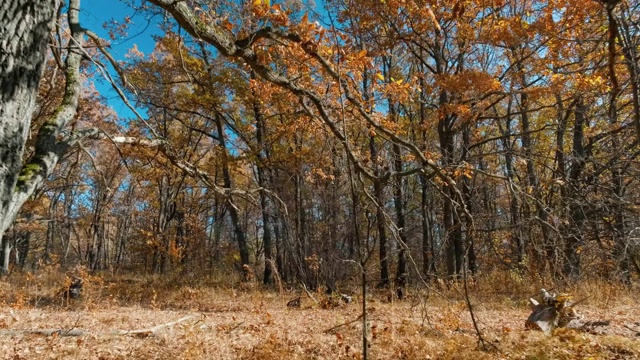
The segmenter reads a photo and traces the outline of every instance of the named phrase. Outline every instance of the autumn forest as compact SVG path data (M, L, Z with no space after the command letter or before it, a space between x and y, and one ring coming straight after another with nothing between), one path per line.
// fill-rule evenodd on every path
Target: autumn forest
M97 10L96 0L0 0L0 353L16 358L49 358L317 359L495 359L638 358L638 290L640 267L640 1L632 0L120 0L111 14ZM95 18L104 26L94 30Z
M160 30L153 52L144 54L134 46L121 61L109 53L110 42L128 35L129 17L107 22L112 37L103 39L82 26L82 12L62 3L46 38L47 48L18 174L4 198L20 210L3 212L2 262L4 271L33 270L54 262L68 269L80 263L92 272L174 274L195 277L228 277L246 281L304 283L308 288L356 279L363 268L374 285L400 287L442 279L448 281L505 270L523 277L572 280L596 277L629 283L640 274L639 171L640 107L639 96L640 4L635 1L595 0L503 1L329 0L316 4L294 0L282 2L188 1L151 0L130 5ZM109 84L136 116L124 118L114 111L93 84L97 81ZM42 167L47 136L59 145L67 141L54 162ZM64 121L59 118L70 105L75 112Z

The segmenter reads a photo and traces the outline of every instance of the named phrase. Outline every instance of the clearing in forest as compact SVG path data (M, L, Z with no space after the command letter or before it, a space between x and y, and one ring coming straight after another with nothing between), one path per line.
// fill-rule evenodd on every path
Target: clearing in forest
M361 359L362 355L361 297L354 294L354 301L332 309L323 309L301 291L268 291L245 287L177 286L161 289L151 280L119 284L106 282L89 288L81 299L62 306L53 299L40 298L40 304L34 306L33 292L18 289L7 283L2 283L4 304L0 313L0 351L6 359L318 359ZM558 328L549 336L542 332L525 330L524 322L530 312L527 294L492 293L481 289L471 299L484 338L496 347L483 350L479 345L465 301L455 288L438 293L412 290L404 301L391 300L379 292L368 296L368 316L369 358L374 359L621 359L640 357L639 326L640 310L632 290L620 288L597 286L577 287L574 292L592 293L577 308L587 319L607 319L611 325L588 332ZM287 307L287 301L302 295L300 308Z

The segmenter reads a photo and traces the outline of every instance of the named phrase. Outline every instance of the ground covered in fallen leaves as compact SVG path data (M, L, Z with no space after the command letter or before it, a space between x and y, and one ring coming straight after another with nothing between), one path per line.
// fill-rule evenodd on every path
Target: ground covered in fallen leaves
M354 294L354 302L331 309L323 309L301 290L265 290L258 287L206 286L177 286L157 292L152 282L118 284L105 281L93 287L89 286L82 299L63 305L56 297L37 296L37 289L24 288L16 290L14 285L0 282L0 290L5 290L0 311L0 358L9 359L362 359L362 297ZM485 344L479 340L460 289L437 291L424 289L410 291L406 300L390 299L384 292L369 295L368 318L369 359L640 359L640 309L636 290L607 290L587 298L579 306L580 313L589 320L610 320L611 324L592 333L560 329L549 335L524 329L524 322L529 313L527 294L503 294L471 289L471 302ZM286 303L301 295L301 308L287 308ZM52 335L43 334L45 330L60 330ZM314 298L318 300L324 295L315 292ZM596 287L585 292L598 291Z

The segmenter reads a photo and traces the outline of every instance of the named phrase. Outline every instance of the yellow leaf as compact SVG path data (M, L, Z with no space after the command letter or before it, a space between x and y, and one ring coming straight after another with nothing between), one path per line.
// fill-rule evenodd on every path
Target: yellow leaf
M383 75L381 73L377 73L376 75L377 77L380 81L384 81L385 80Z
M253 0L253 5L256 6L265 6L269 7L270 5L270 0Z

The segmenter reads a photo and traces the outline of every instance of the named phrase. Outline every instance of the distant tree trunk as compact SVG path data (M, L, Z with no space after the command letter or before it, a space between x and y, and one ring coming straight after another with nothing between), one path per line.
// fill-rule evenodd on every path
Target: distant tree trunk
M71 247L71 242L72 234L74 230L74 217L73 212L75 201L75 194L74 187L67 184L67 188L64 195L64 222L63 220L64 227L61 238L61 246L63 250L63 254L61 258L61 264L64 268L67 263L69 254Z
M638 22L632 25L628 21L634 21L633 16L634 12L637 13L640 7L637 3L633 3L634 9L630 8L627 2L620 1L613 4L614 8L616 3L620 3L622 8L622 14L617 21L613 14L613 8L607 11L610 25L616 27L615 33L622 48L622 52L629 75L629 81L631 88L632 99L633 121L636 131L637 141L640 141L640 57L638 53L638 49L640 45L640 35L637 31ZM634 25L636 30L632 30Z
M189 233L189 229L186 225L187 215L184 210L178 210L175 215L176 229L176 238L175 236L176 247L178 251L179 264L182 266L182 271L185 272L189 270L188 264L190 260ZM184 204L182 204L181 208L184 209Z
M47 229L45 233L45 237L44 252L42 258L43 263L48 264L50 260L51 250L54 239L55 231L55 221L47 221ZM55 201L51 202L55 204ZM52 213L49 214L52 215Z
M263 242L265 263L265 267L263 277L263 283L268 284L272 282L273 267L274 263L273 262L272 225L268 199L265 193L261 191L260 196L260 203L262 212ZM258 165L258 183L261 188L265 188L266 184L264 170L261 165Z
M32 231L26 231L21 234L17 243L16 244L18 257L17 262L21 269L24 270L26 265L26 260L29 255L30 248L31 244L31 239Z
M159 238L159 242L154 244L154 251L152 261L152 271L158 273L165 273L167 266L167 260L170 244L170 239L167 233L174 209L175 208L168 184L169 180L167 175L163 175L158 182L158 195L159 199L156 219L154 229L154 234Z
M374 195L376 203L376 222L378 237L380 268L380 280L377 287L385 287L389 285L389 277L390 279L389 271L387 249L387 244L386 223L384 211L384 204L383 187L379 181L374 181ZM370 140L370 144L373 144L373 136ZM372 150L376 145L371 145Z
M502 145L504 149L504 167L508 183L507 187L509 194L509 219L512 229L512 242L514 250L516 263L518 267L522 266L525 256L525 244L520 215L519 199L516 192L516 176L514 168L514 163L512 122L513 120L510 115L512 102L510 100L507 110L507 114L504 129L500 126L502 138Z
M211 274L214 269L214 264L220 262L220 242L222 234L222 231L226 210L224 206L220 205L219 196L216 195L214 205L213 218L209 234L208 236L210 241L209 246L209 269Z
M444 197L443 216L443 224L446 235L445 243L447 274L450 277L457 277L461 274L464 251L461 230L460 218L455 208L455 199L457 195L456 190L446 183L442 185L442 192ZM453 164L453 135L450 128L452 120L451 115L441 117L443 118L439 120L438 128L442 157L445 166ZM441 101L442 104L446 103L446 101Z
M420 176L421 190L421 219L422 241L422 272L428 279L436 275L434 239L431 220L432 205L429 199L429 190L428 181L425 175L421 174Z
M363 254L363 246L360 225L359 219L360 209L360 202L358 196L358 192L356 187L352 169L350 163L348 163L349 187L350 191L351 203L351 209L350 213L351 217L351 222L353 225L353 229L351 234L352 238L352 242L349 250L351 256L355 255L355 247L357 246L359 256L361 260L365 258L368 254ZM353 245L353 250L351 247Z
M472 187L471 180L465 175L463 175L461 181L463 199L468 212L464 214L466 232L465 233L465 255L467 258L467 265L472 274L475 275L477 268L477 260L475 250L474 226L473 219L475 208L473 200ZM468 123L463 129L462 133L463 141L463 147L461 159L465 163L468 159L468 154L471 143L470 126Z
M267 188L267 178L265 162L268 157L267 145L264 138L266 129L257 94L252 89L253 95L253 108L256 125L257 157L257 161L256 165L257 169L258 185L263 189ZM271 283L272 279L274 261L273 256L272 231L272 224L268 198L265 191L260 191L260 203L262 216L263 241L265 264L263 279L263 283L267 284ZM251 78L255 80L255 74L251 71Z
M631 48L636 46L627 41L631 40L623 27L622 37L614 13L615 8L622 1L616 0L603 0L608 20L608 65L610 86L608 112L610 125L615 127L619 126L617 100L621 90L616 73L616 61L617 55L616 46L619 41L623 46L623 53L631 79L633 95L632 102L634 109L634 124L636 125L637 135L640 139L640 118L638 106L637 59L630 58L635 55ZM624 197L625 193L624 176L624 171L619 154L624 151L618 134L613 134L611 143L615 156L610 166L613 186L611 192L611 209L613 220L613 227L612 236L614 243L613 255L617 263L621 281L627 284L631 283L630 272L630 260L626 240L626 225Z
M429 185L427 177L424 173L419 175L421 190L420 188L421 202L421 214L422 246L422 262L423 266L422 271L425 277L429 279L436 274L435 248L433 232L433 224L431 221L433 211L429 196ZM421 136L422 150L426 152L428 148L427 127L427 117L426 110L427 95L426 82L424 78L420 77L419 81L421 90L420 93L419 117L421 129L420 136ZM419 64L420 72L425 72L424 65L421 61ZM420 55L423 56L423 49L420 49Z
M534 200L535 218L539 224L543 243L547 251L547 259L552 268L554 259L555 245L552 244L548 226L548 214L545 207L536 170L535 168L532 133L530 114L529 94L526 90L530 85L528 82L522 60L516 60L516 65L519 75L519 103L518 110L521 122L521 134L520 138L524 155L526 166L526 185L530 191ZM531 229L525 229L529 235L529 241L523 245L526 246L533 243L533 237L536 236ZM519 58L523 57L524 49L512 49L514 57ZM526 204L525 200L522 204Z
M89 265L92 271L97 271L101 269L104 264L101 260L103 259L103 255L106 239L105 225L103 216L108 196L105 183L100 185L96 186L96 190L97 194L95 203L93 204L94 210L92 221L89 231L92 242L90 246L90 260Z
M394 183L393 199L396 216L396 223L398 234L398 260L397 264L395 285L397 289L398 298L402 298L407 279L407 264L406 253L408 249L408 242L405 219L405 214L404 177L396 177ZM393 168L396 173L401 173L403 169L402 153L400 147L397 143L393 143L392 147L393 153ZM393 122L398 123L397 109L392 100L388 99L389 116ZM387 78L389 78L392 67L392 62L393 58L389 56L385 58L385 66Z
M307 216L305 208L305 196L303 196L303 189L305 184L304 177L298 172L294 177L295 208L296 212L295 218L296 222L295 241L296 243L295 250L292 254L293 265L296 269L295 274L306 282L310 289L316 289L318 285L317 280L309 266L309 264L306 259L311 254L309 250L309 239L310 239L308 226L310 225ZM298 151L301 144L297 138L294 140Z
M387 250L387 243L386 224L384 210L384 185L376 179L373 184L374 190L374 196L376 204L376 224L378 237L380 277L377 287L388 287L390 279ZM369 148L371 161L373 165L374 176L380 176L380 161L376 142L375 135L372 131L369 136ZM369 89L369 85L370 75L366 67L363 72L363 95L366 101L370 98Z
M586 154L584 144L584 127L586 123L586 108L581 98L577 100L575 111L573 133L572 158L569 170L566 193L567 198L565 202L568 204L568 225L565 230L564 251L565 264L563 268L563 273L567 276L577 279L580 275L580 248L583 244L583 229L586 218L585 211L580 190L582 188L580 179L586 162Z
M116 247L114 257L112 261L115 265L116 271L123 265L127 247L128 240L132 231L133 213L132 215L133 205L135 202L134 197L136 186L136 182L130 182L127 187L125 195L126 195L124 203L125 207L122 212L118 213L115 236L115 245Z
M565 109L564 102L560 93L555 93L556 105L556 119L557 125L556 134L556 143L555 156L556 168L554 172L554 177L562 180L560 187L560 207L563 209L567 208L568 204L571 200L568 194L571 189L572 184L568 184L569 181L567 173L567 160L564 153L565 143L565 136L567 128L567 123L572 109ZM547 252L550 263L554 263L553 258L555 251L548 250Z
M631 284L631 255L630 246L627 242L626 234L627 228L627 220L624 212L625 210L624 198L625 194L624 180L620 169L614 169L613 192L615 201L613 206L614 220L613 234L614 244L613 258L617 265L618 271L618 277L623 284Z
M396 212L396 217L399 241L398 248L399 246L396 279L396 287L403 288L405 287L407 279L407 264L406 253L408 249L408 242L405 219L405 210L403 188L403 178L398 177L395 185L394 194L394 205ZM402 163L399 145L394 144L393 148L395 153L394 166L396 172L401 172L402 168Z
M637 31L637 22L635 23L636 31L631 30L628 20L632 18L632 13L638 11L639 5L634 3L635 9L630 9L629 4L625 2L620 2L623 8L623 15L616 23L612 8L608 13L610 26L615 26L619 42L622 46L622 51L629 74L632 97L633 122L636 129L636 141L640 141L640 71L638 51L640 44L640 36ZM616 238L614 255L617 261L620 278L623 283L629 284L631 281L630 269L632 252L625 240L626 232L626 227L624 215L624 205L618 200L616 208ZM614 192L617 196L624 196L624 184L621 173L614 182Z
M281 230L281 222L277 220L278 218L277 213L274 219L274 235L276 240L275 244L276 252L276 267L281 278L283 282L288 282L290 278L289 274L286 267L286 247L284 243L285 236ZM284 221L284 218L281 214L280 218Z
M250 263L250 259L248 246L245 232L240 222L239 210L233 202L232 196L228 194L227 201L227 208L229 212L233 228L234 228L234 234L239 250L243 275L245 280L249 279L248 267ZM222 150L222 162L223 184L225 188L230 189L232 186L232 181L229 166L229 157L224 130L222 125L223 121L220 114L216 113L216 123L218 134L219 145Z

